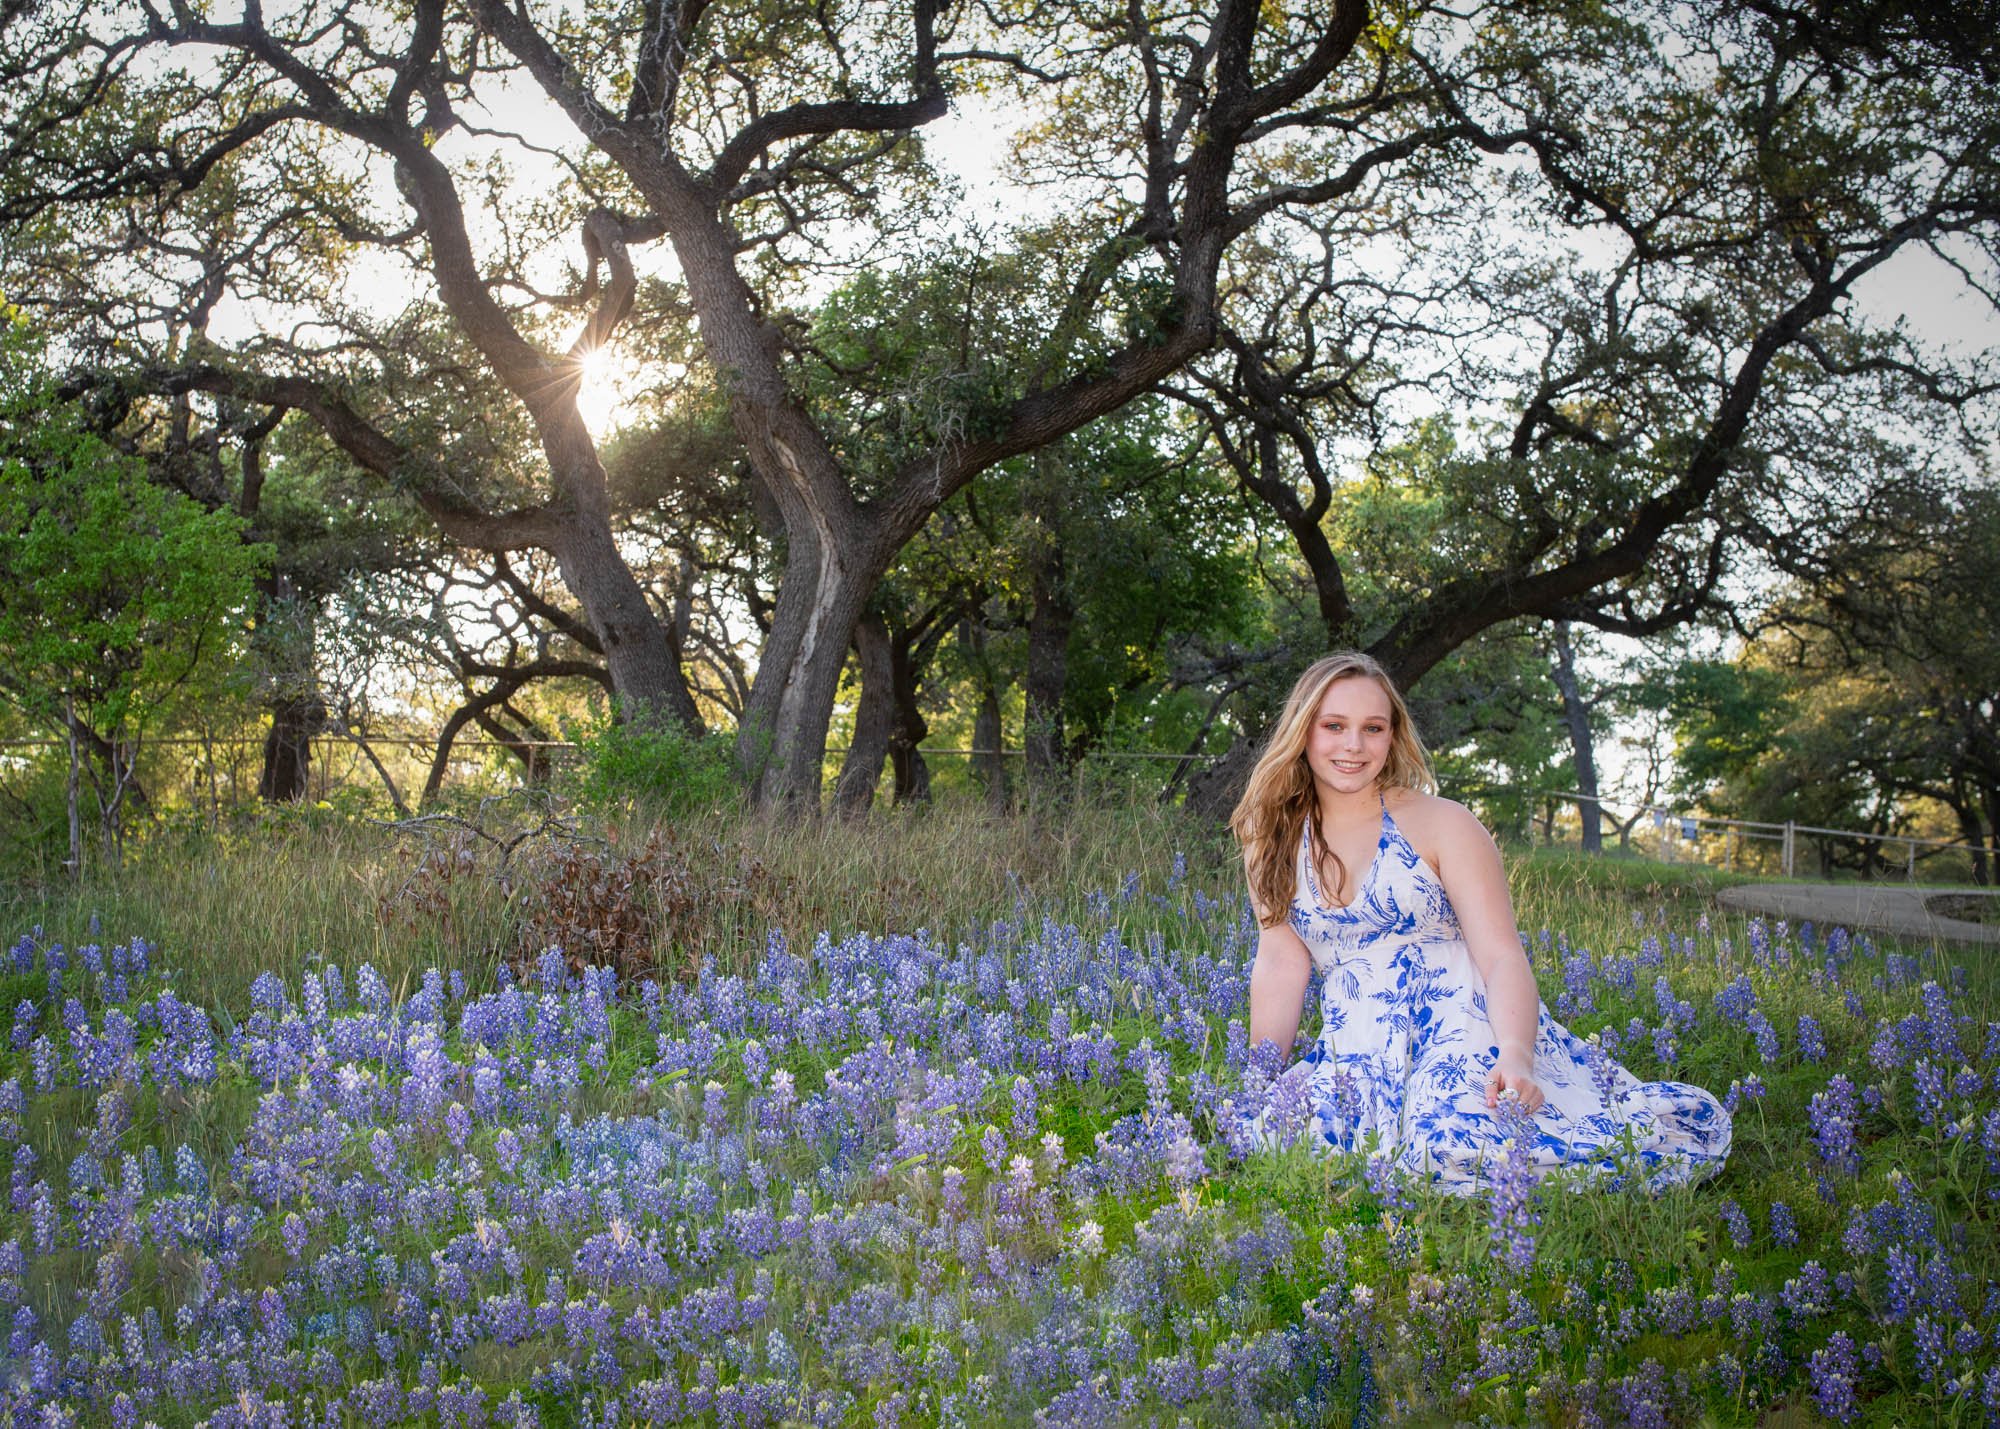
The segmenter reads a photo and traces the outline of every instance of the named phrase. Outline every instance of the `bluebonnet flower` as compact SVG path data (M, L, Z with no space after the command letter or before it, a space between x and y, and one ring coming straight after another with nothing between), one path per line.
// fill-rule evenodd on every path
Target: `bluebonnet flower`
M1745 1018L1746 1025L1752 1033L1759 1056L1767 1064L1776 1063L1780 1054L1779 1041L1774 1027L1760 1010L1752 1009Z
M1935 981L1924 983L1921 993L1929 1049L1936 1062L1947 1065L1964 1060L1960 1036L1961 1023L1971 1021L1957 1012L1952 1003L1950 994Z
M1271 1085L1265 1112L1265 1133L1280 1147L1292 1145L1306 1129L1312 1114L1310 1099L1313 1065L1297 1061L1283 1071Z
M466 1108L459 1102L453 1101L445 1112L444 1121L446 1135L451 1145L457 1149L463 1149L469 1136L471 1127L471 1118Z
M1920 1383L1933 1383L1943 1374L1946 1347L1943 1327L1929 1316L1920 1314L1912 1321L1912 1334L1914 1345L1914 1363Z
M1807 1109L1813 1142L1821 1159L1833 1170L1851 1174L1859 1168L1860 1160L1855 1131L1858 1112L1852 1083L1841 1073L1828 1080L1826 1090L1814 1095Z
M1519 1096L1511 1090L1502 1093L1494 1119L1499 1163L1492 1169L1489 1208L1489 1236L1503 1263L1519 1275L1531 1269L1536 1255L1535 1231L1539 1224L1537 1179L1533 1167L1534 1116L1520 1104Z
M1810 1014L1801 1014L1797 1022L1796 1036L1801 1059L1809 1063L1818 1063L1825 1059L1827 1051L1822 1030L1818 1021Z
M1185 1185L1195 1180L1203 1170L1204 1162L1201 1147L1189 1136L1183 1132L1170 1138L1163 1149L1162 1165L1169 1179L1177 1185Z
M54 1044L47 1035L43 1034L34 1039L31 1049L31 1069L36 1092L46 1094L54 1090L57 1079L57 1059Z
M1013 1113L1012 1128L1015 1137L1026 1141L1034 1136L1039 1122L1039 1110L1037 1090L1033 1081L1025 1076L1016 1076L1010 1088Z
M1772 1239L1778 1246L1789 1247L1796 1245L1798 1237L1796 1221L1789 1207L1783 1202L1773 1201L1768 1210Z
M1653 1047L1655 1058L1663 1067L1672 1068L1678 1056L1678 1044L1670 1025L1662 1025L1653 1031Z
M1364 1166L1364 1180L1385 1211L1396 1212L1407 1212L1415 1209L1416 1204L1404 1188L1394 1162L1390 1156L1377 1152L1369 1155Z
M1827 1312L1831 1307L1832 1295L1827 1274L1817 1260L1809 1260L1800 1269L1798 1275L1787 1280L1780 1293L1780 1302L1790 1314L1799 1319L1809 1319Z
M1834 1332L1823 1349L1814 1352L1808 1361L1813 1403L1821 1415L1839 1424L1853 1423L1859 1416L1859 1406L1855 1391L1859 1376L1853 1341L1845 1332Z
M1749 977L1747 973L1739 975L1714 996L1714 1006L1716 1013L1725 1020L1740 1023L1744 1022L1755 1005L1755 994Z
M1898 1243L1889 1247L1886 1253L1887 1289L1885 1316L1892 1321L1904 1320L1911 1314L1919 1301L1922 1291L1917 1257L1906 1247Z
M31 1196L28 1210L32 1244L37 1255L48 1255L54 1251L57 1243L58 1225L53 1198L46 1181L37 1181Z
M1719 1208L1719 1213L1729 1234L1732 1244L1739 1248L1747 1247L1753 1237L1747 1217L1737 1202L1732 1199L1724 1199Z
M983 1128L980 1139L981 1154L989 1170L997 1174L1003 1169L1008 1155L1006 1140L998 1128L989 1124Z
M1945 1119L1946 1089L1942 1070L1926 1058L1919 1058L1911 1069L1915 1101L1915 1108L1920 1124L1928 1126L1941 1124Z
M267 970L262 972L253 980L250 990L251 1005L278 1015L289 1008L289 998L284 981L273 972Z
M1564 956L1562 967L1562 987L1557 996L1559 1015L1566 1017L1586 1015L1595 1010L1593 984L1596 974L1595 963L1587 950L1577 949Z

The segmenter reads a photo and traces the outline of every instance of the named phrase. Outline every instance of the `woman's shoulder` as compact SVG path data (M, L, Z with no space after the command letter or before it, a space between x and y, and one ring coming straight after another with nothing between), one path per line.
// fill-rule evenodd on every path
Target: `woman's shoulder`
M1387 809L1410 842L1428 851L1442 847L1448 848L1467 840L1487 841L1490 837L1482 822L1466 806L1454 800L1410 789L1396 789L1388 792L1385 799Z
M1386 791L1385 804L1391 814L1400 822L1414 822L1441 827L1461 827L1468 823L1478 825L1477 817L1464 805L1449 798L1412 789L1398 787Z

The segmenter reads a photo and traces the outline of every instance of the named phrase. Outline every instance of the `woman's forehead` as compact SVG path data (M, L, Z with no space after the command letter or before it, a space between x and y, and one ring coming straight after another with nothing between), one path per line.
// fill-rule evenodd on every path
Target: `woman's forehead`
M1322 718L1334 715L1342 715L1356 719L1372 716L1386 718L1391 715L1391 703L1388 695L1378 681L1366 675L1351 675L1335 680L1326 688L1316 713Z

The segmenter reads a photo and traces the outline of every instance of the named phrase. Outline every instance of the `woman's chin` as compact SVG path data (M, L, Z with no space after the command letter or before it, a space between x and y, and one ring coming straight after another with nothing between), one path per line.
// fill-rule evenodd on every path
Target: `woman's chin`
M1323 791L1340 796L1352 796L1374 792L1380 770L1372 767L1353 773L1338 771L1319 771L1316 780Z

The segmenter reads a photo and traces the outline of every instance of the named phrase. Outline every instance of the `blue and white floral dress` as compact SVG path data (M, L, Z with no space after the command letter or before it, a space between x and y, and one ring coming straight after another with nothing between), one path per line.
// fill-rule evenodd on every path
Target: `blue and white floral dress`
M1377 852L1350 905L1323 905L1311 850L1311 825L1303 831L1290 924L1302 938L1323 978L1323 1029L1305 1059L1308 1127L1331 1148L1353 1152L1372 1145L1408 1172L1432 1177L1445 1190L1464 1193L1480 1185L1498 1164L1499 1135L1483 1089L1499 1052L1487 1012L1486 989L1443 885L1398 828L1384 805ZM1539 1175L1571 1167L1616 1181L1633 1175L1654 1187L1702 1179L1720 1169L1731 1144L1731 1118L1709 1091L1674 1081L1644 1082L1552 1018L1544 1005L1539 1013L1533 1072L1547 1099L1535 1116L1534 1166Z

